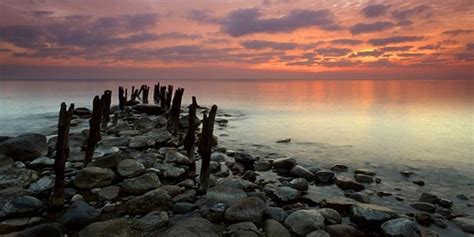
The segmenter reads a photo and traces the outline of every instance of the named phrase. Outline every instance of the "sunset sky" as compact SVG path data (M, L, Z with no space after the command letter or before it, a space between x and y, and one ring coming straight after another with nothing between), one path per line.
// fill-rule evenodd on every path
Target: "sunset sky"
M0 0L0 79L76 78L81 79L108 78L211 78L262 78L295 79L299 78L336 79L474 79L474 4L472 0L392 1L361 1L357 0L329 1L266 0L260 1L231 0L173 1L145 0Z

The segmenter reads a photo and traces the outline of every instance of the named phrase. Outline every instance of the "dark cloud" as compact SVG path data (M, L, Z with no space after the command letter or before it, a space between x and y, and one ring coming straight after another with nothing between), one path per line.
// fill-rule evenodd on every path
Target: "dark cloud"
M222 19L215 17L214 17L209 9L200 9L198 10L192 10L188 11L187 16L188 19L201 23L214 24L220 24L222 21Z
M300 28L311 27L317 27L324 30L337 30L341 28L336 21L335 17L330 10L293 10L284 16L276 18L263 18L261 10L257 8L249 8L245 9L240 9L230 12L222 21L221 31L227 33L233 37L237 37L257 33L287 33L292 32Z
M349 60L343 59L345 60L339 60L333 61L325 60L320 62L319 64L325 67L353 67L359 65L360 63L359 61Z
M381 4L371 4L373 5L368 5L361 10L361 14L365 16L367 18L372 18L384 15L386 13L389 6Z
M27 48L39 47L46 41L46 37L39 28L34 26L19 25L17 26L6 26L0 27L0 41L8 42L14 44L15 46Z
M385 21L380 21L382 22L366 23L359 23L354 25L349 29L351 33L355 35L365 33L378 32L386 30L391 28L395 26L395 24L391 22Z
M386 52L404 51L405 51L409 50L414 47L412 46L396 46L392 47L384 47L380 48L381 51Z
M367 40L369 41L367 42L375 46L382 46L392 44L396 44L400 43L411 42L420 41L424 39L424 37L422 36L393 36L395 37L381 38Z
M291 62L286 63L287 66L311 66L315 64L316 64L319 59L320 58L316 58L314 53L306 53L301 56L292 56L288 58L288 56L287 55L287 59L289 59L293 61ZM280 57L281 59L285 57Z
M398 53L397 56L404 57L417 57L425 55L424 53Z
M463 34L469 34L474 33L474 30L457 29L455 30L451 30L442 32L442 34L450 36L457 36Z
M40 10L34 10L36 11L32 11L28 13L34 17L40 17L49 16L54 14L54 11Z
M267 49L269 48L277 50L291 50L296 48L299 47L299 44L288 42L276 42L272 41L256 40L248 40L250 41L245 41L241 43L241 45L248 49Z
M458 53L460 54L456 54L456 58L459 60L465 61L468 62L474 62L474 53Z
M0 48L0 53L11 52L11 50L6 48Z
M325 56L332 56L337 57L344 56L350 53L351 53L351 49L347 48L336 48L328 47L326 48L321 48L314 50L319 54Z
M429 6L425 5L420 5L418 6L404 10L399 10L392 12L393 17L399 22L406 25L411 23L410 19L420 16L427 18L432 16L431 9Z
M371 51L364 51L356 52L350 55L350 57L378 57L384 54L384 52L383 51L373 50Z
M330 43L338 45L358 45L363 43L365 42L361 40L347 39L338 39L330 41Z
M442 46L438 44L434 45L435 44L429 44L431 45L427 45L419 47L418 46L418 50L437 50L442 49Z
M474 51L474 43L470 43L466 44L465 48L467 49L465 50Z

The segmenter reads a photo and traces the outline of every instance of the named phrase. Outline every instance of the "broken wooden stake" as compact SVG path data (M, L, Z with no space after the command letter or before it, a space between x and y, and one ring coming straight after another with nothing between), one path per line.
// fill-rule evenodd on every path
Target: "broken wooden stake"
M91 117L89 121L89 135L88 137L86 151L84 163L85 166L91 161L94 153L95 147L97 144L101 139L100 127L102 116L103 107L103 103L99 97L100 96L95 96L93 102L93 109Z
M105 90L103 96L102 94L101 100L103 104L102 109L103 109L102 114L102 130L104 134L107 134L107 127L110 120L110 111L111 101L112 91L108 90Z
M179 126L179 117L181 109L182 98L184 93L184 88L180 88L176 89L172 104L168 118L168 126L174 135L178 132Z
M202 122L203 124L200 138L198 148L198 152L201 156L201 160L200 185L199 190L201 194L206 194L209 187L210 165L211 147L212 149L213 131L214 123L217 110L217 106L213 105L210 111L208 116L204 113Z
M190 172L191 174L195 174L196 170L195 155L194 157L195 147L195 142L196 138L195 133L198 126L196 122L197 118L196 113L197 107L197 103L195 103L195 98L193 95L193 103L189 105L188 124L189 122L188 130L185 136L183 144L188 157L190 160L191 165L190 166Z

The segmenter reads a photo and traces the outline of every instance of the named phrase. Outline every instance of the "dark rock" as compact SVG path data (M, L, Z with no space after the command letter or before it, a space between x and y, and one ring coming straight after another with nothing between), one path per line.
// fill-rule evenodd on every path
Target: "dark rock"
M474 234L474 220L466 218L461 217L457 217L452 220L452 222L462 230L467 233L472 234Z
M281 224L277 221L271 219L267 219L264 223L264 228L265 236L268 237L290 237L292 236L288 230Z
M261 161L257 161L254 165L255 170L258 171L267 171L271 169L272 167L272 163L268 161L264 161L260 160Z
M220 237L221 235L217 232L216 228L212 223L205 219L201 218L192 218L177 224L173 226L161 235L163 237Z
M356 202L354 200L342 197L332 197L334 198L323 199L320 205L322 206L320 207L331 208L336 210L340 213L346 214L347 213L351 210L352 206L356 204Z
M316 182L320 183L321 184L330 184L334 183L335 177L336 177L334 171L322 170L315 173L316 178Z
M262 236L261 232L260 231L254 223L250 222L239 222L241 223L236 223L231 225L227 227L227 231L223 234L228 235L234 237L258 237Z
M230 159L226 154L219 152L213 152L211 155L211 161L218 162L224 162Z
M348 190L361 191L365 189L365 186L357 182L350 180L342 178L337 178L335 182L335 183L340 189L344 190Z
M330 225L326 227L326 231L330 236L345 237L363 237L365 236L361 231L354 227L349 225L341 224L338 224L334 225Z
M357 201L361 203L370 203L370 200L369 195L363 192L354 192L356 193L351 193L349 194L349 198L350 198Z
M410 204L411 207L417 210L433 213L435 212L435 206L433 204L424 202L415 202Z
M231 177L227 178L223 178L218 180L216 184L216 186L223 186L228 187L241 189L247 191L251 191L258 187L257 186L257 185L251 182L237 178L234 178Z
M276 143L290 143L291 141L291 140L289 137L288 139L284 139L276 141Z
M324 227L324 218L319 211L315 210L299 210L292 213L287 217L285 221L285 225L289 228L295 233L299 235L305 235L313 231L323 229Z
M310 181L314 179L314 175L312 172L305 168L299 165L294 165L290 172L291 174L292 175L298 177L304 178Z
M174 205L173 210L173 212L179 214L183 214L191 212L197 209L198 207L199 206L193 203L185 202L178 202Z
M113 185L112 186L108 186L103 188L97 193L98 195L101 200L112 200L116 198L117 198L118 195L121 187Z
M121 161L117 167L117 170L120 175L124 177L133 177L143 173L145 170L145 166L136 160L132 159L125 159Z
M464 201L468 201L469 199L470 198L463 194L459 194L455 196L457 197L457 198Z
M278 199L279 200L283 202L291 202L296 200L300 198L301 196L301 192L290 187L284 186L280 187L277 187L274 194Z
M340 215L335 209L327 208L323 208L318 210L323 217L324 217L325 221L326 224L331 225L336 224L340 224L342 221L342 219Z
M4 170L9 169L14 166L14 160L7 156L0 154L0 170Z
M281 158L273 161L273 169L280 169L291 170L296 164L297 163L295 159L291 158Z
M430 214L426 213L415 213L415 219L420 225L427 226L431 225L433 222L434 221L432 216Z
M331 169L332 171L339 172L346 172L348 171L348 167L345 165L339 164L334 165Z
M244 165L246 169L250 169L253 170L254 168L254 164L257 160L257 159L249 154L241 152L236 152L234 155L234 157L235 161Z
M370 204L356 204L351 209L351 213L350 218L351 222L355 223L359 225L379 225L388 220L396 218L397 214L391 209L381 206Z
M140 130L144 132L146 132L152 129L157 125L155 121L148 117L142 117L138 119L134 122L134 127L136 130Z
M225 219L233 222L252 221L258 221L262 216L266 208L265 202L261 199L257 197L248 197L240 200L228 208L225 212Z
M74 181L74 183L77 187L85 189L89 189L94 188L103 187L111 184L115 176L113 171L109 169L107 169L96 167L86 167L79 171Z
M280 222L284 222L288 215L284 209L279 207L267 207L264 212L264 216L266 217Z
M32 182L38 179L38 174L34 171L29 169L25 169L21 168L22 169L14 168L9 168L11 169L0 170L0 190L2 189L14 187L25 187L29 186Z
M438 196L435 195L431 193L423 192L419 198L420 203L421 202L425 202L429 203L434 204L438 203L439 199Z
M157 175L154 173L146 173L142 175L134 178L127 179L122 182L122 186L121 191L125 193L134 194L142 194L152 189L158 188L161 184L159 179Z
M447 208L451 208L453 204L453 202L451 200L447 199L440 198L438 201L438 204L443 207Z
M153 147L156 143L154 138L150 136L146 135L139 135L141 136L136 136L131 138L128 145L130 148L139 149L145 149L151 147Z
M419 186L424 186L425 184L425 182L421 180L416 180L418 181L413 181L413 183Z
M121 131L119 134L123 135L121 136L123 137L107 136L103 136L100 142L100 144L106 147L121 147L128 146L130 138L126 137L122 136L125 135L125 134L121 133L126 131ZM132 131L137 132L134 130L130 130ZM140 134L136 134L134 135L138 135Z
M357 182L364 183L373 183L374 181L372 176L363 174L355 174L354 177Z
M169 205L170 196L167 191L160 188L153 190L148 192L140 196L135 197L125 203L124 207L126 212L130 214L142 214L150 212L152 210L167 210Z
M250 181L251 182L255 182L256 180L256 175L254 171L252 170L249 170L245 171L243 175L240 177L244 180Z
M356 174L362 174L371 176L375 176L376 174L376 172L370 169L360 168L361 169L357 169L353 172Z
M163 113L164 112L161 108L161 107L157 105L145 104L136 104L138 105L134 105L132 108L140 113L144 113L150 115L159 115Z
M167 225L169 221L169 218L167 212L163 211L153 211L144 216L140 218L136 218L131 221L131 225L133 229L136 229L141 231L150 232L160 228Z
M185 155L173 149L170 149L166 152L164 162L169 163L173 163L179 165L189 165L190 163L190 162L189 158Z
M78 116L81 117L89 117L91 116L91 112L88 108L84 107L78 107L73 110L73 114Z
M95 160L88 164L88 166L93 167L107 168L111 169L115 169L122 160L128 158L128 156L123 152L116 152L114 153L108 154Z
M396 218L398 219L394 219L384 222L381 227L382 230L386 236L395 237L419 237L419 232L420 232L415 222L412 221L406 218Z
M411 171L401 171L400 174L405 177L409 177L414 173Z
M89 225L79 232L79 237L129 237L131 234L131 229L126 219L122 218L100 222L93 223Z
M0 211L0 219L1 217L12 216L23 216L24 214L31 213L37 211L43 206L43 202L36 198L32 196L20 196L6 202L3 206Z
M162 144L168 141L172 138L172 134L166 129L166 126L163 127L158 129L153 129L150 131L144 134L145 136L150 137L154 140L156 144Z
M314 231L306 235L306 237L330 237L330 236L326 231L322 230L318 230Z
M304 191L308 190L308 187L309 185L305 178L298 178L296 179L292 179L294 180L290 181L289 186L293 188L300 191Z
M62 237L63 235L63 230L62 226L58 223L45 223L28 228L20 232L13 233L7 236L22 237Z
M36 224L40 222L42 219L41 217L24 217L22 218L10 219L4 220L0 222L0 234L3 234L12 232L27 228L28 227Z
M75 230L79 230L91 223L96 221L100 215L100 211L82 201L76 201L68 208L64 214L59 220L60 223L64 225L68 229Z
M33 160L38 157L47 155L48 149L47 141L45 136L40 134L28 133L30 134L24 134L0 143L0 153L13 159L17 161L28 161Z

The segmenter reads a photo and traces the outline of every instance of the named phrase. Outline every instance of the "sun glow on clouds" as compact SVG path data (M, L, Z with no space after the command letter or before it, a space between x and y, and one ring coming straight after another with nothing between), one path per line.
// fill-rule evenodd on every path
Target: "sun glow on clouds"
M43 1L3 0L0 4L2 10L0 25L0 64L7 65L129 67L136 68L199 67L212 69L217 66L235 68L298 72L347 71L409 71L419 67L421 72L429 72L432 67L442 67L446 70L468 70L474 66L474 7L470 1L412 1L401 4L397 1L324 1L316 3L309 1L266 0L259 2L242 0L234 1L155 1L151 0L135 1L122 0L84 1L79 2L57 0Z

